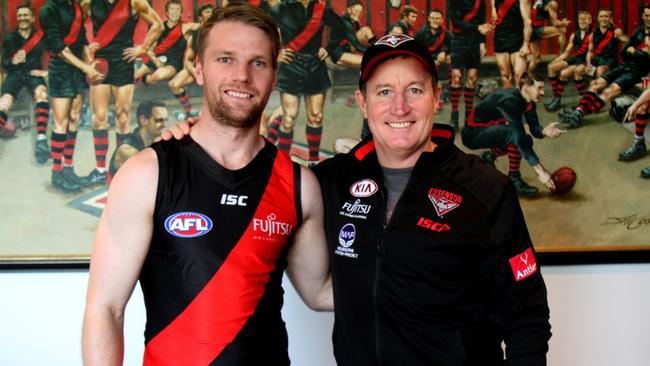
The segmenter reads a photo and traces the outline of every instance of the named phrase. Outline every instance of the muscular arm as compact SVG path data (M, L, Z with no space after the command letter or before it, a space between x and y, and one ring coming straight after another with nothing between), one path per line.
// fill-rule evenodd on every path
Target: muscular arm
M83 358L84 365L121 365L124 351L123 334L124 309L136 283L148 250L153 228L152 218L155 202L158 173L156 153L150 149L146 149L127 162L116 176L110 187L108 201L98 226L91 259L90 272L82 336Z
M532 23L531 16L532 6L530 0L520 0L519 2L520 8L520 12L523 20L524 28L523 32L524 34L524 45L527 50L529 45L532 32Z
M159 37L163 30L163 26L159 16L156 11L152 8L146 0L132 0L133 7L136 11L141 19L145 21L149 26L149 28L142 45L136 48L135 53L137 53L133 58L143 55L146 51L152 47L154 43Z
M566 19L559 19L558 12L558 6L557 2L553 1L546 5L546 9L548 12L550 20L552 25L556 27L565 27L570 22Z
M573 45L575 33L569 37L566 47L562 54L557 58L560 59L566 59L570 56L572 51L573 51Z
M303 222L296 233L287 257L288 264L287 273L302 300L313 310L333 310L333 298L328 255L324 230L323 204L319 185L313 173L305 168L301 168L301 198L303 214Z
M198 40L195 40L193 36L190 36L188 40L186 48L184 52L184 61L183 59L184 66L193 77L194 73L194 69L195 70L194 66L195 54L193 47L193 42L198 42Z

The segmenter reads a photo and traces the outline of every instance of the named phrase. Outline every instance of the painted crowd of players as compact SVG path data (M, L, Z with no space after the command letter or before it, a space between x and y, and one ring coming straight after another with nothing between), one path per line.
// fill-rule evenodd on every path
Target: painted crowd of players
M165 5L165 22L145 0L48 0L36 16L26 4L17 7L17 30L4 36L1 66L6 74L0 101L0 128L8 130L7 113L22 87L29 88L34 99L37 136L34 154L37 162L43 164L52 159L52 185L63 192L78 192L84 187L106 183L115 167L149 142L163 126L168 116L164 104L147 102L138 107L138 127L132 133L128 128L135 89L165 81L187 116L196 115L185 88L194 82L194 59L198 52L199 26L212 15L213 5L207 4L198 8L198 22L182 22L183 6L179 0L170 0ZM388 34L411 36L427 47L438 66L446 65L449 71L448 93L451 104L450 125L459 130L464 144L471 149L488 149L480 155L490 165L500 156L507 155L509 160L509 176L520 195L531 196L539 191L522 180L519 168L522 157L529 163L547 188L554 189L553 181L533 150L532 138L523 126L525 121L532 136L557 138L565 132L555 122L543 127L537 118L536 105L544 94L544 83L532 75L540 61L540 39L557 38L562 53L548 65L548 77L554 94L546 107L551 112L562 107L562 94L569 81L573 81L581 96L580 104L575 110L565 109L558 116L569 127L580 127L584 117L602 109L606 102L633 87L650 72L650 5L644 6L641 26L629 37L614 25L611 9L598 10L596 27L592 27L592 13L580 11L575 32L566 39L568 19L560 19L557 0L456 0L447 2L447 15L438 9L430 10L425 26L415 30L419 10L411 5L402 6L399 20L385 28ZM277 85L281 105L266 121L266 135L283 151L289 153L293 142L293 131L303 98L307 117L306 134L310 165L318 161L323 128L325 95L330 86L325 58L337 65L359 68L363 52L376 38L371 28L360 24L365 5L359 2L348 2L347 12L341 16L323 2L315 0L265 0L254 2L276 20L282 38ZM83 90L88 84L96 166L87 176L78 176L72 168ZM486 53L486 36L493 36L497 63L503 88L495 91L474 107L481 58ZM633 161L646 155L645 134L650 96L647 91L629 108L626 118L634 121L636 127L634 144L618 156L620 161ZM116 150L109 168L106 163L109 148L108 113L111 99L114 104L116 127ZM138 19L142 19L149 27L141 45L134 45L133 37ZM40 59L46 50L52 55L46 71ZM464 102L464 123L462 130L459 116L461 96ZM50 107L53 117L50 144L47 139ZM92 24L92 34L86 34L83 24L88 17ZM641 177L650 178L649 167L642 170ZM326 28L328 36L325 46L322 37ZM587 76L594 79L587 88ZM35 28L37 15L41 28ZM135 68L137 58L143 61Z

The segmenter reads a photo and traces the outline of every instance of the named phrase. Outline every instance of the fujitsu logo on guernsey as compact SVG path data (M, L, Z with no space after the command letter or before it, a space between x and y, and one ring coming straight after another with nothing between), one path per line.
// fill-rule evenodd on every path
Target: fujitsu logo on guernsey
M277 240L283 237L287 237L291 235L293 227L293 224L277 221L276 213L271 213L264 219L253 218L253 224L254 238L262 240ZM260 236L258 233L264 234Z
M428 192L428 196L432 203L438 216L441 217L445 214L459 207L462 202L463 196L443 190L435 188L430 188Z
M357 199L354 203L344 202L339 213L341 215L352 218L365 219L367 218L367 214L369 213L372 206L366 204L362 204L360 199Z
M537 272L538 268L531 246L523 252L509 259L509 261L514 277L517 282L522 280L532 275Z
M371 196L378 191L378 185L373 180L369 179L363 179L352 184L350 188L350 194L356 197L367 197Z
M165 229L171 234L177 237L186 238L198 237L204 235L210 231L213 225L211 219L207 216L203 214L192 212L183 212L170 215L165 221Z

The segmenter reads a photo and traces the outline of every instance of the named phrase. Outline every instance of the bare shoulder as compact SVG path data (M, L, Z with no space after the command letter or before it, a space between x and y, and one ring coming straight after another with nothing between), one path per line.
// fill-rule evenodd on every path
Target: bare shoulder
M107 206L108 209L114 196L116 200L124 200L128 202L141 203L146 206L152 207L155 200L155 195L157 190L158 172L158 160L157 155L152 148L147 148L130 158L121 166L110 185Z
M307 215L310 213L322 211L322 199L320 185L314 173L309 169L305 167L301 167L301 200L304 214Z

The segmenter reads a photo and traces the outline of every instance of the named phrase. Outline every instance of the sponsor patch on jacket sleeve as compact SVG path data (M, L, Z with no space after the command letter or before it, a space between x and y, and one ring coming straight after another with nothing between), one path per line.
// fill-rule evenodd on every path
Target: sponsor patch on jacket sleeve
M516 281L520 281L532 275L537 272L538 268L531 246L523 252L509 259L510 264L514 277Z

